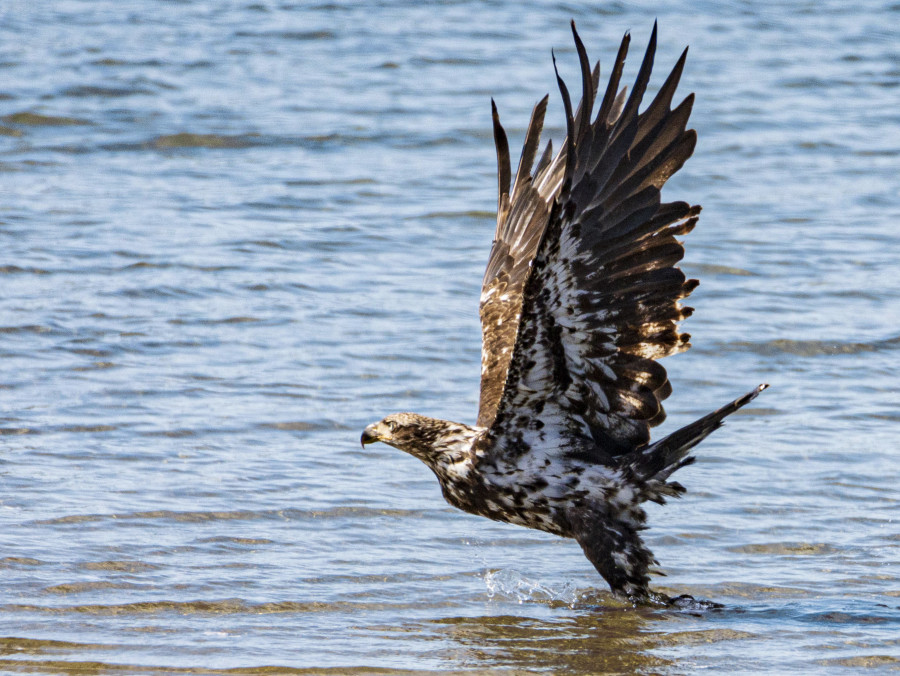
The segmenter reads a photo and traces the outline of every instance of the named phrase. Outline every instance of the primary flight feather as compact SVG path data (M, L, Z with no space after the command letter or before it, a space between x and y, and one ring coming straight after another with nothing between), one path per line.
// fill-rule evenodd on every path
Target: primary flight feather
M624 36L607 86L594 113L599 87L599 62L592 68L573 21L572 29L581 69L581 101L574 113L567 87L556 74L566 113L567 135L557 155L549 142L536 162L548 97L534 107L516 174L512 175L507 138L492 101L499 192L496 231L482 286L480 306L483 340L480 403L475 427L409 413L394 414L364 429L362 444L381 441L418 457L433 470L449 503L465 511L575 539L613 591L638 601L649 600L649 566L657 562L639 535L647 519L641 503L679 496L685 489L668 477L694 460L689 450L722 424L723 419L756 397L765 385L652 444L649 429L665 419L662 402L672 392L665 369L656 360L689 348L689 338L677 325L693 311L680 303L697 286L676 267L684 252L676 237L692 231L701 208L684 202L661 203L660 189L693 153L697 133L686 129L694 95L672 108L672 100L686 59L687 49L644 112L638 111L650 77L656 46L656 25L630 94L619 84L631 36Z

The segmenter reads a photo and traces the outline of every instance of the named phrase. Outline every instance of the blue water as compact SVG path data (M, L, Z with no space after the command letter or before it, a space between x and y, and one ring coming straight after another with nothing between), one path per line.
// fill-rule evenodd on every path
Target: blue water
M900 4L884 2L570 3L544 1L419 3L113 2L10 0L0 6L0 664L5 672L203 673L308 670L556 673L831 672L900 669L900 492L897 488L900 348ZM702 280L692 297L692 350L664 362L675 387L661 435L765 381L773 386L698 449L698 463L679 472L686 498L650 512L649 542L667 574L656 587L722 603L723 609L635 610L616 601L574 543L452 511L425 465L386 446L358 447L361 427L393 411L409 410L470 423L476 416L480 364L478 292L493 232L496 183L489 100L493 95L517 152L533 102L551 91L547 133L559 144L565 132L549 51L577 90L577 62L567 23L571 17L606 76L622 33L631 29L635 44L625 79L632 80L654 19L660 22L655 88L688 43L691 48L680 92L697 94L692 121L700 137L694 156L663 195L704 205L701 221L686 242L685 272Z

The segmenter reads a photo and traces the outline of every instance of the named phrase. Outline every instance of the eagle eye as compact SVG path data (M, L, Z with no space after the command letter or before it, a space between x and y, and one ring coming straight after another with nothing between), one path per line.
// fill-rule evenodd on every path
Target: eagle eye
M397 423L393 421L388 421L387 424L388 429L392 432L394 432L395 431L397 427Z

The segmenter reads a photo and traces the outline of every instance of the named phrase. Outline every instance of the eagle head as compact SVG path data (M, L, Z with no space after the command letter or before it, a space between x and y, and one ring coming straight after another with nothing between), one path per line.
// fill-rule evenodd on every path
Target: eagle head
M408 453L433 466L441 459L447 460L449 456L455 456L468 451L478 431L465 425L428 417L413 413L396 413L366 427L361 436L362 446L380 441Z

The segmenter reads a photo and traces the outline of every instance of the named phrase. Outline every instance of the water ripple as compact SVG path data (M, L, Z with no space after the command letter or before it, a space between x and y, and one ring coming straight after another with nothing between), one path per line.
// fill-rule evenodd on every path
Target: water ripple
M654 87L690 42L680 93L695 92L696 153L662 194L704 205L701 221L685 242L684 271L702 282L691 298L693 349L664 363L674 387L663 434L764 381L773 387L697 449L697 463L684 469L685 499L650 510L647 540L668 577L653 579L658 590L718 602L723 608L635 609L613 598L575 543L467 516L448 507L427 467L394 449L358 446L361 427L397 409L471 421L477 411L479 360L478 292L495 225L496 181L489 98L495 98L514 149L520 147L533 103L556 88L549 48L570 85L578 82L570 18L605 71L625 29L635 37L622 80L632 82L654 19L640 3L473 2L283 3L128 2L50 3L0 2L0 174L2 178L0 375L0 530L3 534L0 671L68 673L613 673L887 671L900 659L896 517L897 355L900 300L897 169L899 5L879 2L661 4ZM560 97L551 93L545 132L558 148L564 134Z

